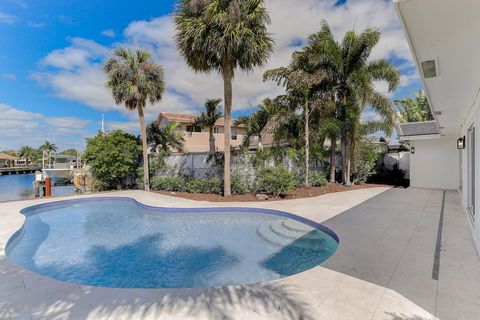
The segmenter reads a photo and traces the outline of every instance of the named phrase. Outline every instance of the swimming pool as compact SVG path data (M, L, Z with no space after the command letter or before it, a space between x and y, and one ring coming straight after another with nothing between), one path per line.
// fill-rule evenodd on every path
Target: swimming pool
M91 198L54 202L27 208L21 211L26 217L24 225L8 242L6 252L8 257L22 267L42 275L60 280L86 285L122 288L183 288L216 287L229 285L254 283L277 279L298 273L319 265L331 256L337 249L338 237L330 230L312 221L283 212L264 209L244 208L202 208L190 209L149 207L129 198Z

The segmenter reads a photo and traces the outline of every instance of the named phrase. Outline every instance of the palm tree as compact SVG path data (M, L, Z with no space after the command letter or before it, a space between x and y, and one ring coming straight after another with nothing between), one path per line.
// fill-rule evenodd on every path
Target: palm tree
M180 124L174 121L169 122L165 127L161 128L159 127L158 123L154 121L148 125L146 130L147 136L147 142L150 147L152 152L157 152L159 148L165 152L170 152L173 148L180 152L184 152L184 146L185 140L182 132L178 130Z
M48 142L50 141L45 141L44 144L39 147L39 150L42 151L46 151L47 153L56 152L57 150L57 146L53 143Z
M27 164L31 162L36 162L39 158L40 155L38 150L33 148L29 146L22 146L18 151L17 153L18 157L22 158L27 160Z
M269 98L265 98L262 103L257 107L260 109L249 116L242 116L237 119L235 123L237 125L242 125L246 128L246 132L243 143L244 147L248 147L252 139L256 137L258 140L258 149L263 151L263 137L266 133L265 131L272 125L272 121L276 115L278 115L281 111L280 105L273 100Z
M430 107L428 100L423 90L419 90L415 95L413 99L410 97L406 97L401 100L395 100L394 102L397 106L399 110L400 116L400 120L406 122L410 122L429 121L434 120Z
M209 145L210 153L215 153L215 143L214 128L216 123L222 116L222 106L219 104L223 101L220 99L207 99L205 103L205 111L201 113L198 117L195 118L195 125L204 126L209 128Z
M185 58L187 65L197 72L206 72L217 71L222 75L224 84L225 122L224 141L224 196L231 196L230 148L231 133L232 85L235 69L250 71L257 67L264 65L272 52L274 41L266 29L266 25L270 23L270 19L264 5L264 0L181 0L175 15L177 33L175 38L181 55Z
M108 59L104 65L104 70L107 76L106 87L110 89L117 105L124 103L128 110L137 110L139 117L141 135L143 150L144 174L144 187L147 192L150 188L149 183L148 156L145 122L144 119L144 110L147 100L152 104L160 101L165 90L164 76L163 69L160 65L153 63L149 52L138 49L134 52L129 49L120 48L115 50L112 58Z
M333 183L336 182L336 161L337 143L338 139L341 135L341 124L337 116L337 105L333 99L323 105L322 110L318 109L320 114L318 116L318 123L316 123L314 129L320 141L321 145L324 145L325 140L328 139L330 142L329 181Z
M325 79L324 71L311 65L307 54L304 50L300 52L294 52L292 56L292 61L288 67L283 67L266 71L264 74L264 80L273 80L279 85L284 86L287 92L288 98L296 101L296 105L302 107L304 127L305 155L305 179L304 183L307 188L309 185L309 169L310 159L309 155L310 143L310 116L312 111L311 104L313 99L320 99L323 92L319 89Z
M324 71L329 79L339 107L339 117L342 124L341 148L342 152L342 182L350 186L350 143L351 131L349 117L353 114L354 118L358 118L358 112L368 105L378 114L381 119L393 126L393 108L389 99L384 95L376 90L374 85L375 81L386 81L390 92L396 89L399 83L400 77L399 71L387 60L369 60L372 49L379 43L381 34L377 29L369 28L357 35L353 30L346 33L341 43L336 42L328 24L324 21L319 32L309 37L306 49L310 54L310 62Z

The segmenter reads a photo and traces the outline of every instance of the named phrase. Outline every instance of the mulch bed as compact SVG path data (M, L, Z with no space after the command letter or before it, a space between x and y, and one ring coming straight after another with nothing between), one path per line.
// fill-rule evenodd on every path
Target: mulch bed
M299 188L286 193L280 198L271 198L267 201L278 201L296 199L314 197L330 193L370 188L379 187L384 187L387 185L377 184L363 184L347 187L341 184L335 183L330 183L325 186L321 187L303 188ZM191 200L217 202L261 202L266 200L257 200L254 194L236 195L228 197L224 197L217 194L204 194L180 192L154 191L154 192L165 195L174 196Z

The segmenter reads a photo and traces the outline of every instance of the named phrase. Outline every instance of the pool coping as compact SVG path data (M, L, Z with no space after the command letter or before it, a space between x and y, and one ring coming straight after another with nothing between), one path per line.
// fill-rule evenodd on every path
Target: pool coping
M9 306L6 319L20 315L20 319L49 319L61 314L83 319L122 319L125 311L133 319L157 319L164 316L170 319L212 319L212 316L228 315L233 319L283 319L292 312L300 316L306 312L313 312L324 303L324 299L336 291L336 287L354 281L347 275L333 271L321 265L293 275L274 280L242 285L233 285L205 288L114 288L76 284L43 276L23 268L6 257L4 248L7 240L24 225L26 216L20 213L33 208L43 208L60 203L115 198L125 198L153 211L168 209L180 212L190 209L215 211L236 209L244 212L253 208L267 213L309 220L316 226L333 217L389 189L390 188L375 188L366 190L355 190L303 200L289 200L281 202L243 203L235 203L221 206L217 204L203 201L181 200L177 198L140 191L122 191L107 195L87 195L70 197L42 199L0 204L0 213L4 213L4 219L0 221L0 267L7 272L0 275L0 280L8 286L4 290L0 284L0 306ZM370 290L372 286L362 281L356 281L359 290ZM21 287L8 289L13 280L22 282ZM225 309L211 309L212 303L218 308L224 299L232 299L222 305ZM281 309L275 308L270 303L281 304ZM258 310L255 303L259 303L265 310ZM193 300L196 308L189 309ZM59 309L54 302L63 303ZM254 295L246 299L245 293ZM0 307L0 319L3 312Z
M220 207L184 207L180 208L176 207L163 207L147 205L132 197L118 196L106 196L104 197L95 197L83 198L60 200L31 206L23 208L20 213L26 216L29 211L51 207L59 204L76 203L87 202L120 200L132 202L141 207L147 210L158 212L166 211L180 213L192 213L192 212L196 213L229 211L248 213L257 213L268 214L292 219L310 226L325 233L334 239L339 244L340 240L337 234L332 230L319 223L314 221L289 212L278 210L264 208L244 207L228 207L224 206Z
M49 211L34 212L34 211L56 207L59 205L69 205L77 203L111 201L126 201L132 203L146 210L156 212L175 213L179 214L186 213L192 214L209 213L235 213L260 214L271 215L286 218L300 222L324 233L333 239L339 246L340 240L336 233L323 225L314 221L294 214L283 211L270 209L249 207L191 207L187 208L163 207L153 206L147 205L131 197L119 196L116 197L109 196L105 197L95 197L72 199L61 200L44 203L26 207L19 211L25 218L24 222L20 228L8 239L4 249L4 254L8 259L8 251L15 243L24 231L25 223L29 216L46 213ZM92 285L88 285L66 280L54 278L25 268L12 260L11 261L20 267L44 277L63 282L102 288L121 289L183 289L214 288L244 285L248 285L265 282L276 281L305 272L321 265L331 257L330 255L326 260L317 265L297 273L275 279L250 283L237 283L223 286L201 287L161 287L157 288L139 287L113 287Z

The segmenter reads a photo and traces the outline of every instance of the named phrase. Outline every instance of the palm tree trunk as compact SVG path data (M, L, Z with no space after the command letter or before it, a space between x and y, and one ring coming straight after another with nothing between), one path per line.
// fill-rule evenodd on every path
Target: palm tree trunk
M224 196L231 196L231 173L230 162L231 154L230 156L231 125L230 120L231 122L232 97L233 93L232 94L233 65L225 58L223 69L224 91L225 110L224 115Z
M210 127L209 130L209 142L210 148L209 146L210 152L211 154L215 153L215 142L214 131L214 127Z
M305 120L305 171L305 187L309 187L309 104L308 97L306 97L305 100L304 114Z
M146 129L145 125L143 107L139 106L138 108L137 106L139 117L140 127L141 131L141 135L143 154L143 158L144 166L143 164L144 172L144 190L146 191L150 191L149 172L148 157L147 146Z
M332 183L333 183L337 180L335 179L336 159L336 138L333 134L332 136L330 136L331 145L330 164L330 177L329 181Z
M346 184L347 180L347 174L348 176L347 169L347 147L345 135L346 134L342 133L341 144L342 165L342 183L345 184Z

